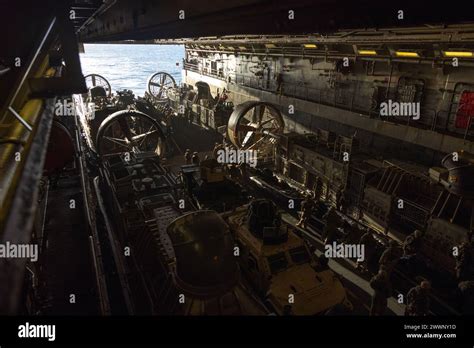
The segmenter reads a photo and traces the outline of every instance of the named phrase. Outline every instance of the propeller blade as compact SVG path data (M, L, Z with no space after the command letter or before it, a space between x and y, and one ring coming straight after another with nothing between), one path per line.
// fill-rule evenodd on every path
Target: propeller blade
M242 131L242 132L244 131L253 132L257 130L257 128L253 126L249 125L245 125L239 124L237 127L237 131Z

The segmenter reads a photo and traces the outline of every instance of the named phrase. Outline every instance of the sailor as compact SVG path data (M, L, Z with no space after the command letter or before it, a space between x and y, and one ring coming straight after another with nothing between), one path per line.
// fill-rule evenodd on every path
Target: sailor
M344 205L345 203L344 190L341 188L336 194L336 208L341 212L343 212Z
M419 250L421 246L422 239L423 233L419 230L415 230L414 232L406 237L403 244L403 249L404 257L410 256L416 254Z
M430 302L429 296L431 288L430 282L424 279L420 284L410 289L407 295L407 304L405 310L405 316L425 316L429 314L429 310Z
M184 156L185 164L191 164L191 155L192 157L190 149L186 149Z
M218 103L220 98L220 94L218 89L217 92L215 99L214 97L214 101L215 107Z
M318 176L317 175L316 182L314 185L314 189L313 187L314 194L316 201L318 201L322 199L323 183L322 179Z
M353 239L356 232L356 226L353 226L348 220L342 219L342 233L343 231L342 243L351 243L351 242Z
M229 92L224 88L222 93L219 99L221 103L224 103L228 98L227 92Z
M278 73L276 76L276 80L277 86L276 91L281 94L282 94L283 90L283 75L282 73Z
M334 207L330 207L329 209L323 217L323 218L326 222L323 235L324 237L324 243L326 244L331 243L336 239L337 227L338 229L340 223L340 219Z
M456 259L456 265L455 267L457 280L460 282L467 280L474 280L474 252L472 244L469 239L458 246L459 253Z
M200 165L198 164L200 164L200 160L199 157L198 152L194 152L192 156L191 161L194 164Z
M314 208L314 202L311 196L312 195L307 194L304 200L302 201L300 214L301 216L299 221L296 226L303 228L306 228L306 224L310 217Z
M365 256L363 261L358 261L357 267L368 271L374 259L376 251L377 243L370 229L367 228L365 233L360 237L359 244L364 246Z
M370 285L374 292L372 299L370 311L370 316L377 316L384 315L385 311L387 307L388 299L391 295L392 291L391 286L389 279L389 276L385 270L381 269L370 281Z
M384 269L387 273L390 276L392 272L399 260L401 256L401 251L398 247L398 243L394 240L390 240L388 248L383 252L379 260L379 269Z

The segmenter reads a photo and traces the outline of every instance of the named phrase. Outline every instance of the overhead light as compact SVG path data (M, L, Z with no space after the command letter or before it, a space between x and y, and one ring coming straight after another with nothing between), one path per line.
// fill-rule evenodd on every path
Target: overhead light
M418 53L416 52L398 51L395 52L396 56L401 57L405 57L416 58L420 57Z
M377 55L377 52L374 50L358 50L358 54L363 55Z
M244 46L239 46L239 49L242 50L246 50L248 49Z
M227 49L231 50L235 50L235 48L231 46L228 46Z
M447 57L472 57L474 56L473 52L465 51L443 51L444 55Z
M272 43L269 43L264 45L266 46L264 47L269 48L276 48L276 45Z
M313 49L317 48L317 45L315 44L304 44L303 46L306 48L313 48Z

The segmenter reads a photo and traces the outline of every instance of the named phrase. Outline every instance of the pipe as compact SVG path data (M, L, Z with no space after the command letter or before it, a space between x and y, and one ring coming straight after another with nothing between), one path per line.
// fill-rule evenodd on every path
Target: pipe
M422 64L428 64L432 65L435 59L419 58L415 59L405 58L407 59L399 58L394 58L391 56L369 57L363 57L353 54L332 54L328 55L324 53L311 55L311 56L299 54L279 54L275 53L243 52L237 52L243 55L268 56L299 58L304 59L317 58L334 59L349 58L366 61L372 61L395 62L401 63ZM188 48L188 50L199 52L218 53L224 53L228 54L231 53L237 56L235 51L221 50L214 50L200 49ZM474 62L460 61L458 66L474 67ZM452 61L450 60L445 59L436 62L441 64L451 66Z
M7 109L8 111L12 112L15 117L30 131L32 130L27 123L22 121L22 117L14 110L13 105L14 102L27 77L28 77L33 65L36 61L38 56L41 51L43 46L49 35L56 21L56 17L54 17L51 22L42 38L41 42L37 48L34 55L29 64L21 79L19 84L9 102ZM3 123L6 117L6 113L0 121L0 123Z
M105 3L95 11L82 25L76 32L77 35L81 30L94 21L96 17L100 15L106 11L116 3L116 0L113 0L108 4Z

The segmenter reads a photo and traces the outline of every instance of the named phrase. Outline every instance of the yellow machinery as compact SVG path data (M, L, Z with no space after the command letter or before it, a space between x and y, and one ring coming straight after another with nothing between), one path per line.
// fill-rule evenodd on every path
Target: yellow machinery
M0 243L8 242L18 244L25 244L31 242L33 223L37 207L38 188L43 169L49 137L54 115L56 96L81 92L86 88L80 67L76 41L71 22L67 16L66 8L59 4L53 14L43 15L38 11L36 30L22 40L15 41L5 48L29 53L17 58L2 74L0 89L10 91L0 95ZM24 278L25 260L18 258L11 260L0 259L0 313L10 314L16 312ZM11 32L16 32L12 27ZM67 70L62 68L67 65Z
M240 207L227 218L240 252L239 259L243 272L254 287L265 299L277 314L312 315L324 312L337 305L342 305L349 309L353 307L347 299L346 291L336 274L327 267L321 268L311 254L305 241L295 234L293 227L281 221L275 207L269 200L255 200L247 206Z
M209 183L221 182L225 180L225 174L224 167L218 163L215 159L208 159L204 160L200 163L201 175L202 180Z

